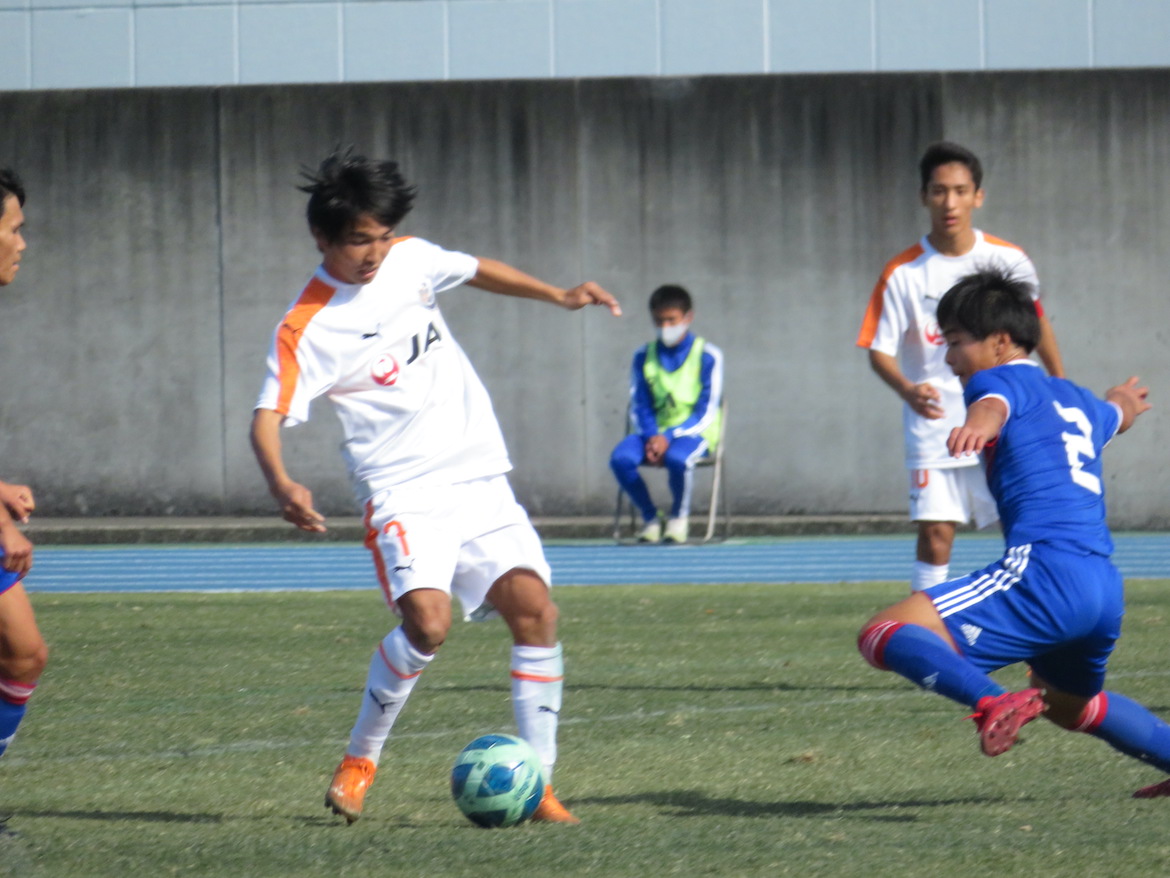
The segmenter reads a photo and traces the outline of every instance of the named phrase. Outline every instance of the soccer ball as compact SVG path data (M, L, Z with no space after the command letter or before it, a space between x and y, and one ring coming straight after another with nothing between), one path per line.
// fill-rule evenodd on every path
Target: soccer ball
M518 737L502 734L488 734L475 739L460 752L451 773L451 791L457 806L473 823L486 828L509 827L528 819L540 803L544 790L540 759L529 743Z

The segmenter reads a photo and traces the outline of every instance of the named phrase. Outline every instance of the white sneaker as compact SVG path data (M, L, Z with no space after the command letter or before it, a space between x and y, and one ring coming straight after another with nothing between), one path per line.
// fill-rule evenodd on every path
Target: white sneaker
M666 521L665 531L662 542L676 544L681 544L687 542L688 530L688 518L673 518Z
M643 543L658 543L662 537L662 525L660 519L656 518L644 524L637 537L638 542Z

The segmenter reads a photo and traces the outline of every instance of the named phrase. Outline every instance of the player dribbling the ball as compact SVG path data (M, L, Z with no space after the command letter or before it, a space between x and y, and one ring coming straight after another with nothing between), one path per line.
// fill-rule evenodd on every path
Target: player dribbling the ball
M512 633L512 701L519 732L541 756L547 788L534 821L578 822L551 791L563 681L562 649L557 637L557 612L549 594L550 572L537 535L505 478L511 466L488 394L438 310L437 296L464 283L498 294L543 300L573 310L596 304L621 314L616 299L592 281L565 290L497 261L446 250L419 238L395 237L395 229L411 208L415 193L393 163L337 152L327 157L302 189L309 194L308 224L324 261L277 328L251 430L254 453L286 520L309 532L326 529L308 488L291 479L283 463L279 428L306 421L312 398L327 397L344 425L346 464L366 518L367 540L385 597L402 620L375 649L348 747L328 789L325 805L353 823L360 815L385 742L415 683L449 634L453 593L471 618L501 615Z

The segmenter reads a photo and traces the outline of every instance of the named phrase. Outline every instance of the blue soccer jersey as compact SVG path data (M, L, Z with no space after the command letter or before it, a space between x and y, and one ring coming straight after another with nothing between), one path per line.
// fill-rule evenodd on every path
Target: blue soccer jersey
M1084 388L1063 379L1051 377L1030 360L1020 360L975 373L964 390L967 406L988 395L1002 399L1009 407L1008 419L996 440L984 451L990 490L997 503L1007 546L1020 546L1033 543L1052 543L1072 550L1109 556L1114 548L1106 522L1101 453L1120 427L1121 415L1118 407L1102 400Z

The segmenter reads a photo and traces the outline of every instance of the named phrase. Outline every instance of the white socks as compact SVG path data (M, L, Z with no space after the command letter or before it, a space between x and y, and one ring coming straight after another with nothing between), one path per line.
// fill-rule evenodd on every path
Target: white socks
M553 647L525 646L513 646L511 662L512 695L514 714L520 736L530 743L542 759L545 784L551 784L553 767L556 760L556 735L563 690L563 656L560 643Z
M911 592L921 591L931 586L947 581L949 570L949 564L935 565L920 561L916 561L913 568L911 583Z
M348 755L367 758L376 764L396 719L422 672L435 656L421 653L411 645L400 625L384 638L371 659L364 698L346 751ZM512 697L515 720L520 736L530 743L541 758L546 783L550 783L557 753L556 735L563 690L563 661L561 644L552 647L513 646L511 656Z
M381 752L396 719L420 675L435 656L420 653L409 641L400 625L384 638L371 659L362 706L351 734L347 755L367 758L377 764Z

